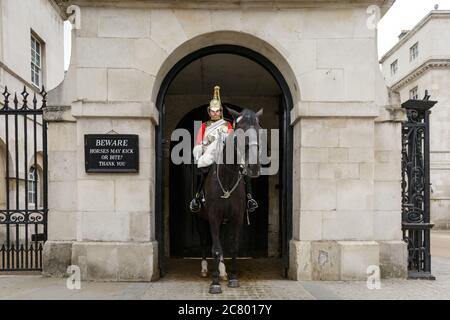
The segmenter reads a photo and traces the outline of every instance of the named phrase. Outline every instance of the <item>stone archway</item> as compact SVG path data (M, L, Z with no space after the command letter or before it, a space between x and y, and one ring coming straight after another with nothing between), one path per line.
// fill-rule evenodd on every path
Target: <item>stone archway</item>
M282 109L280 116L282 120L280 126L282 133L281 143L284 147L281 155L282 163L281 177L280 181L284 188L282 193L281 206L281 229L282 239L281 254L285 276L289 267L289 241L292 235L292 153L293 133L290 124L290 114L293 104L293 100L290 88L284 76L274 63L261 54L246 47L235 45L222 44L213 46L205 47L199 49L186 55L177 62L172 67L160 81L160 87L159 92L156 98L156 107L159 112L159 124L156 135L156 170L155 199L156 213L155 220L156 235L159 245L159 264L163 275L164 273L165 242L164 221L164 206L167 205L164 200L163 179L163 149L165 121L165 105L164 100L170 85L179 72L188 65L197 59L214 54L232 54L247 58L257 63L269 72L280 88Z

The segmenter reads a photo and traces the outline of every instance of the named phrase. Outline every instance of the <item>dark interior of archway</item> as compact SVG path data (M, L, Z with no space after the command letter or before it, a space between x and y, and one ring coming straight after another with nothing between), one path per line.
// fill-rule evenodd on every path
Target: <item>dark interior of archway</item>
M237 110L244 108L257 109L264 107L267 119L263 118L263 122L274 122L278 128L279 102L280 90L276 82L266 70L251 60L240 56L229 54L214 54L194 61L179 73L170 86L165 100L167 122L165 136L166 141L170 141L171 131L176 128L185 128L191 133L191 137L195 137L193 124L195 120L207 121L208 117L207 112L207 104L211 98L214 85L221 85L222 104ZM189 202L192 198L196 175L194 165L175 165L171 161L166 164L168 191L169 216L168 220L169 234L168 238L170 257L197 257L201 256L200 246L193 214L189 212L188 207ZM253 194L261 207L254 213L250 214L250 225L245 225L242 233L239 257L268 257L269 240L269 177L263 176L252 181ZM175 143L171 143L166 152L169 156ZM223 114L226 119L231 119L226 109ZM223 231L226 239L227 227L225 224ZM225 256L229 248L224 245Z
M172 162L170 164L170 180L169 197L174 200L170 202L170 213L169 217L170 231L170 252L172 257L201 257L201 252L200 241L196 227L196 220L193 214L189 212L188 205L194 193L194 189L198 178L196 169L194 165L186 164L181 164L177 165ZM241 235L241 242L239 253L240 257L267 257L268 208L267 198L268 188L268 180L267 176L262 176L251 180L253 194L259 205L258 210L254 213L250 213L248 217L249 224L244 225ZM188 130L191 134L191 138L195 137L193 126L194 121L203 120L207 119L206 111L207 105L196 108L188 113L179 123L177 128L182 128ZM227 238L228 229L228 225L222 225L222 243L225 256L229 256L229 250ZM230 114L225 109L224 114L224 118L231 122ZM225 105L241 112L241 107L225 104ZM171 142L170 153L173 147L178 142ZM194 144L194 138L191 141L191 151Z

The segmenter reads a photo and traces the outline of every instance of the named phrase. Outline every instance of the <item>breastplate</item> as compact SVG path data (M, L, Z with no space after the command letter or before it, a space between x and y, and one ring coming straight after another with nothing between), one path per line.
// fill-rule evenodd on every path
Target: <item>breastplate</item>
M208 121L206 124L205 136L203 140L203 146L207 146L219 138L219 135L225 136L228 132L228 125L229 124L225 123L224 124L219 126L213 130L208 131L208 127L209 127L214 123Z

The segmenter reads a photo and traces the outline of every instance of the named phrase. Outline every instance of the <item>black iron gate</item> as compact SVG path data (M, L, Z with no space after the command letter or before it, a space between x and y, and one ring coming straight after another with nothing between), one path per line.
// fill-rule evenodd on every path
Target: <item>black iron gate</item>
M410 100L402 104L402 107L406 109L407 116L407 120L402 126L402 223L403 239L408 243L408 278L434 279L431 273L430 232L433 226L430 222L430 153L429 122L430 110L437 102L429 100L428 92L423 100Z
M0 194L0 271L19 271L42 270L42 255L43 245L47 238L47 216L48 210L47 187L47 125L43 117L43 109L46 105L46 94L44 87L39 94L34 93L32 100L28 101L29 95L25 88L18 98L17 93L10 102L11 95L6 88L2 95L4 104L0 111L1 153L0 171L4 177Z

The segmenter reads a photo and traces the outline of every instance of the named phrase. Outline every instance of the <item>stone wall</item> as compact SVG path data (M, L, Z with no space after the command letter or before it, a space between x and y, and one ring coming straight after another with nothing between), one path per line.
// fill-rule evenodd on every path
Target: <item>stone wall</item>
M384 108L390 105L377 63L376 32L367 27L367 6L348 1L343 7L321 3L311 8L300 7L279 11L264 6L258 10L213 8L196 9L195 3L185 9L175 8L157 9L143 5L141 9L132 9L110 6L81 8L82 29L74 31L72 61L66 79L50 96L51 105L67 107L61 117L55 117L50 127L59 149L52 149L49 156L55 168L72 158L77 162L60 181L50 179L51 188L69 188L74 192L61 195L61 200L53 200L49 223L51 241L46 244L46 274L58 274L52 266L63 266L69 262L81 264L82 279L117 280L141 280L156 279L158 258L154 233L155 174L154 169L155 144L154 133L159 118L155 103L161 85L169 70L184 56L206 46L218 44L239 45L256 51L271 61L280 71L289 87L293 101L291 116L294 133L292 239L290 245L290 276L294 279L315 279L332 280L365 279L367 267L381 264L386 276L405 276L406 268L405 245L400 242L400 217L399 204L395 204L401 187L393 188L397 180L385 173L398 171L396 146L389 146L390 141L400 141L398 125ZM111 132L139 134L142 156L140 173L133 175L110 175L86 174L83 169L83 134ZM63 215L76 222L64 232L56 231L65 219ZM141 268L137 263L141 258L152 268ZM398 266L398 273L387 272L391 266ZM381 134L387 128L393 136Z

